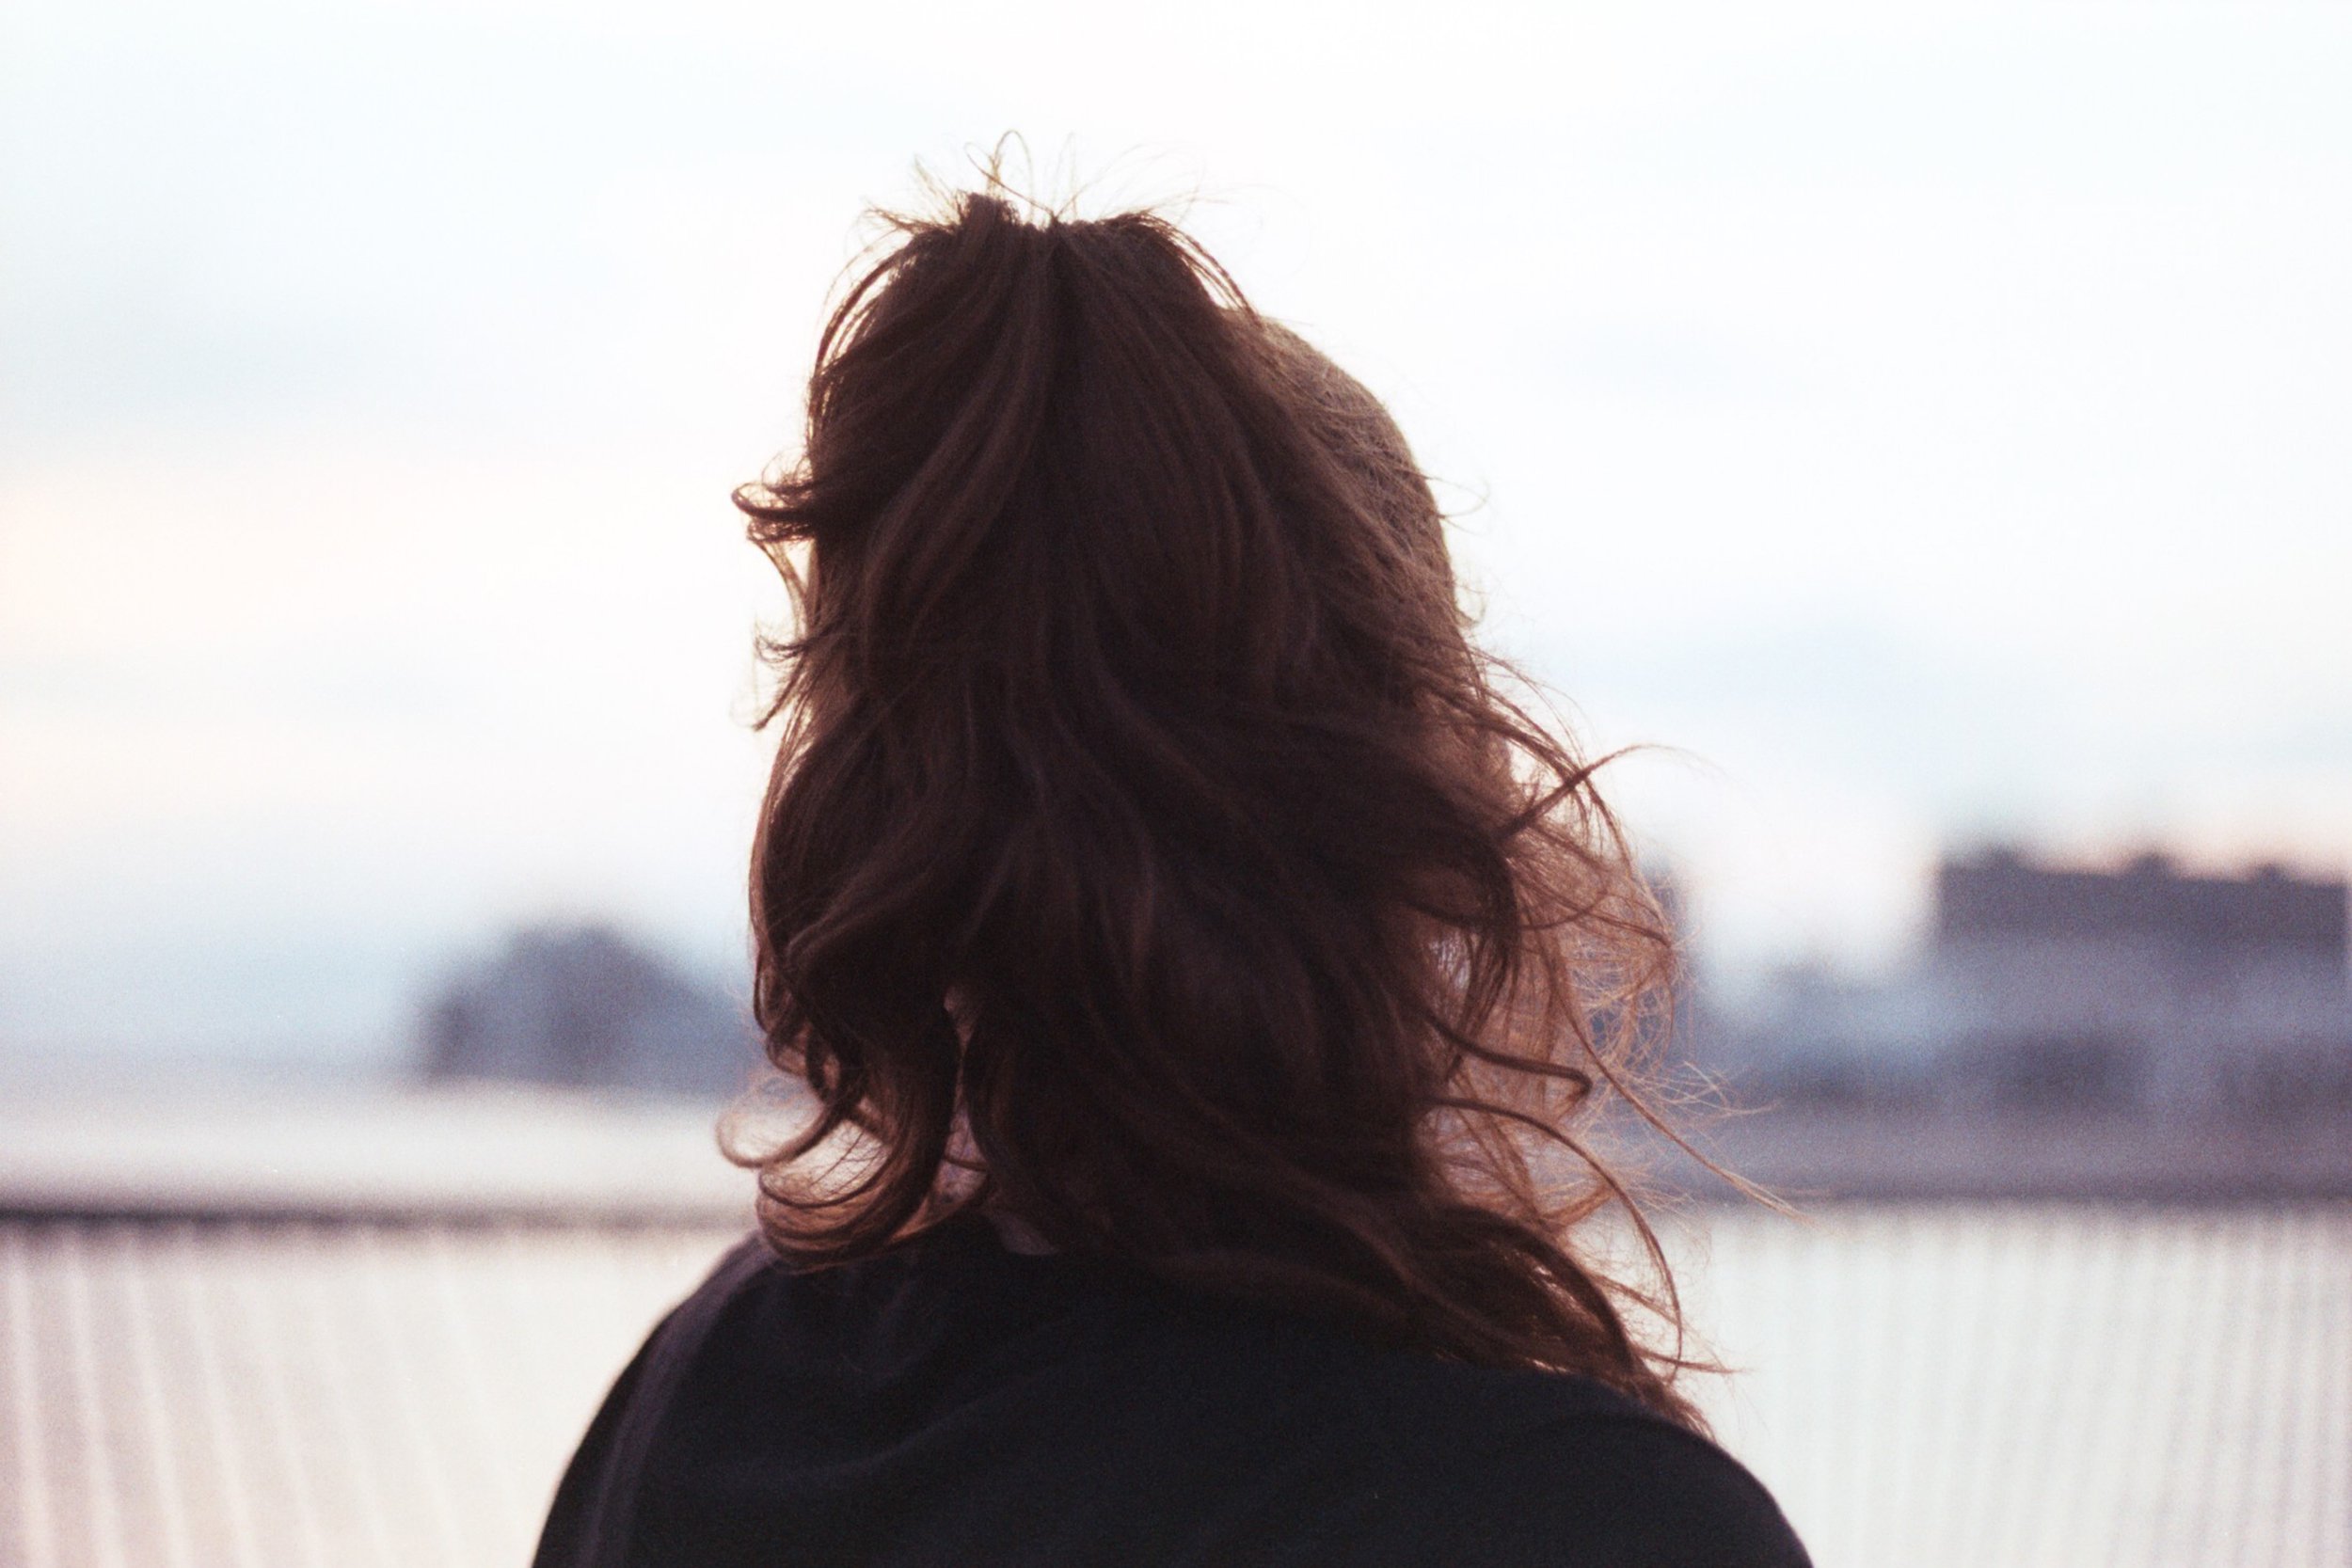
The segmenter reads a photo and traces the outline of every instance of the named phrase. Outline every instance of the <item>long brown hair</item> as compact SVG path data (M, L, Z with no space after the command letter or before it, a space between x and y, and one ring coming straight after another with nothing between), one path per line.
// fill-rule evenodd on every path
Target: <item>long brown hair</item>
M1012 1214L1057 1248L1125 1261L1182 1286L1307 1312L1378 1340L1472 1363L1576 1370L1688 1421L1669 1355L1629 1329L1629 1304L1672 1305L1611 1277L1570 1231L1625 1193L1579 1135L1601 1100L1635 1095L1632 1062L1661 1014L1674 947L1584 764L1506 670L1470 641L1433 493L1380 404L1299 339L1253 313L1223 270L1169 221L1140 211L1091 221L1026 214L993 188L893 225L894 245L848 292L821 339L798 465L737 498L796 596L795 636L774 644L782 736L754 853L755 1006L773 1063L807 1085L815 1117L759 1155L763 1228L785 1256L813 1266L866 1257L973 1205Z

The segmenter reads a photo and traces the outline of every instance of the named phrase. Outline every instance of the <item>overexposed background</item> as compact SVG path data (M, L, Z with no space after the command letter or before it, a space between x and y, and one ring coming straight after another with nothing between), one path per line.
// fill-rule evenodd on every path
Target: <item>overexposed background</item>
M1264 309L1298 324L1391 400L1462 519L1458 544L1501 641L1569 693L1596 741L1682 747L1627 766L1619 787L1635 826L1690 887L1708 959L1729 982L1808 956L1867 971L1909 941L1939 847L2000 835L2093 855L2159 839L2195 860L2340 869L2352 836L2352 472L2341 455L2352 378L2352 12L2335 5L1916 5L955 6L229 3L198 8L18 0L0 42L0 1054L145 1066L160 1056L367 1068L405 1058L421 987L517 919L612 915L723 976L741 969L740 880L763 745L751 732L753 626L782 604L724 498L790 439L815 331L869 202L906 199L917 158L953 180L1005 131L1023 134L1049 195L1085 174L1096 207L1170 198Z

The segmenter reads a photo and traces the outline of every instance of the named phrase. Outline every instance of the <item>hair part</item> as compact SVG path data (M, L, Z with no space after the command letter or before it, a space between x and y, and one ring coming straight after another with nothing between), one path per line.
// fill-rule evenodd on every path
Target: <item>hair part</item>
M805 1085L813 1115L797 1133L758 1152L762 1228L783 1255L812 1267L866 1258L974 1205L1009 1212L1057 1248L1124 1261L1183 1287L1276 1305L1446 1358L1582 1372L1695 1425L1671 1377L1683 1360L1632 1332L1629 1310L1679 1322L1662 1256L1619 1180L1581 1138L1597 1105L1613 1097L1655 1122L1636 1081L1669 1009L1675 945L1583 759L1531 709L1526 684L1470 641L1432 491L1380 404L1296 336L1257 316L1214 260L1156 214L1025 217L993 191L960 196L942 216L892 219L895 244L847 293L821 337L799 464L736 497L795 595L794 635L771 643L780 741L754 851L755 1010L775 1066ZM1586 1254L1576 1227L1613 1203L1629 1212L1663 1289L1647 1294Z

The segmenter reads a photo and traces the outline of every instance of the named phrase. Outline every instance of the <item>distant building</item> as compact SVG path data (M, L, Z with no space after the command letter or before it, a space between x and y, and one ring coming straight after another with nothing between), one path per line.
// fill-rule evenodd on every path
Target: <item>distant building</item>
M1951 1020L1945 1065L2015 1098L2065 1097L2137 1103L2167 1111L2258 1102L2334 1086L2352 1072L2352 1012L2347 1011L2347 887L2343 879L2302 879L2269 866L2243 879L2190 875L2153 853L2112 871L2042 866L2008 850L1941 865L1925 979Z
M565 1085L702 1095L726 1095L745 1087L760 1059L744 1010L721 989L695 980L610 927L592 926L531 927L513 933L501 954L457 975L430 999L423 1019L424 1069L428 1077L508 1079Z
M1791 971L1744 1017L1724 1022L1721 1055L1783 1095L2143 1111L2163 1116L2233 1111L2265 1114L2352 1105L2352 963L2345 880L2299 878L2271 866L2239 878L2189 875L2157 854L2111 869L2049 866L1999 850L1947 861L1937 869L1930 940L1911 969L1884 984L1857 984L1813 970Z

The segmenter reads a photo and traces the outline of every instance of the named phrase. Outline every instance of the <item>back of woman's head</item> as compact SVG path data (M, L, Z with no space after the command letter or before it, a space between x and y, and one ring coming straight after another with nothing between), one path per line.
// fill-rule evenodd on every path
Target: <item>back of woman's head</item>
M896 245L850 293L822 339L798 467L738 498L799 600L775 709L785 727L754 858L756 1008L774 1062L805 1081L818 1114L802 1134L762 1157L763 1225L786 1255L814 1264L865 1257L973 1204L1012 1214L1057 1248L1120 1259L1189 1288L1280 1305L1375 1338L1470 1362L1576 1370L1682 1415L1657 1357L1626 1331L1620 1289L1582 1258L1568 1230L1615 1191L1597 1161L1557 1157L1596 1085L1623 1086L1625 1053L1670 964L1668 942L1581 766L1467 640L1436 503L1391 421L1366 391L1293 335L1255 315L1208 257L1156 215L1035 220L984 193L930 220L896 220Z

